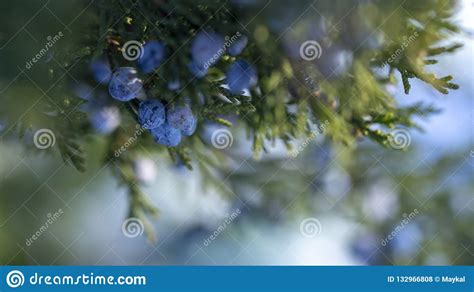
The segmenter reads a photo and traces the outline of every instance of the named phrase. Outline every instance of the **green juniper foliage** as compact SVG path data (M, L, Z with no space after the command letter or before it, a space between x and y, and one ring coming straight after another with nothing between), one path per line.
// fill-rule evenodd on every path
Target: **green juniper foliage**
M115 0L90 3L94 8L87 11L89 21L74 24L75 39L54 50L54 61L34 63L29 73L41 76L32 87L27 75L9 89L9 96L26 96L21 108L10 98L5 96L5 105L10 111L1 113L6 120L18 122L8 125L7 137L19 137L28 140L36 129L47 128L54 132L60 156L79 170L84 170L86 158L80 146L95 131L104 136L109 146L103 162L112 165L118 178L130 191L130 216L142 219L151 232L146 216L158 212L141 191L132 166L134 159L142 153L168 152L171 159L190 168L198 166L205 174L213 176L221 158L227 156L226 151L215 148L203 134L209 126L217 124L225 128L242 127L253 142L253 149L256 158L277 140L283 141L291 152L293 140L313 136L315 125L328 121L324 134L337 144L350 147L362 136L386 146L391 139L390 130L396 128L416 128L414 116L424 116L438 111L433 105L420 103L413 97L412 105L401 107L389 90L389 85L402 82L406 94L410 94L410 83L421 79L443 94L457 88L451 75L436 76L430 72L429 65L435 64L437 55L452 52L461 46L445 41L459 29L450 21L456 0L404 1L298 1L298 5L288 5L287 1L268 1L178 0ZM168 110L181 106L190 107L198 129L191 135L186 136L178 132L170 138L180 138L177 146L169 147L155 142L157 133L142 131L136 136L139 122L138 111L142 99L159 100ZM140 81L142 90L133 91L130 100L118 101L110 96L108 75L122 67L134 67L133 77ZM137 53L148 60L128 58L126 44L137 43ZM239 65L240 76L232 76L230 68L240 60L245 61L246 69ZM102 125L104 117L117 113L119 121L111 122L110 129ZM233 89L233 78L236 86L247 85L246 93ZM147 55L152 43L156 59ZM240 52L232 54L229 48L238 43L234 49ZM115 155L123 145L127 145L125 151ZM206 55L212 57L205 61L198 58ZM97 67L91 69L91 64L97 61ZM24 113L24 107L35 109ZM65 71L69 73L58 80Z

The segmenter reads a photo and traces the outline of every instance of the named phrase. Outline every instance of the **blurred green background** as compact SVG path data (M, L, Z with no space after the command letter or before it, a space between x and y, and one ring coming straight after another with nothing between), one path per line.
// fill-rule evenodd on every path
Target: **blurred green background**
M230 150L231 162L223 167L222 182L231 187L232 192L224 192L219 188L203 186L204 174L172 165L168 157L144 155L143 159L154 161L146 172L155 178L143 186L145 192L159 208L160 216L153 221L157 234L157 242L148 242L145 236L129 238L122 233L122 224L127 215L128 198L126 191L111 175L111 165L103 166L105 146L103 136L90 136L86 145L87 171L83 174L63 164L58 154L46 155L40 151L25 151L32 142L31 132L20 139L8 135L8 126L2 127L0 146L0 263L8 265L56 265L131 264L162 265L175 264L322 265L382 264L413 265L474 265L474 197L473 166L474 162L473 49L472 33L474 29L472 1L463 1L455 20L468 32L457 37L465 46L454 54L441 58L433 71L453 73L461 89L444 96L419 81L414 82L411 94L406 96L400 87L391 88L402 105L418 100L432 101L444 111L421 122L426 132L411 132L411 142L406 152L386 149L364 140L353 150L332 144L320 135L294 159L280 145L276 145L258 161L253 160L243 129L233 129L234 143ZM3 12L0 28L0 100L5 101L0 108L0 116L19 116L26 108L35 107L36 96L48 93L50 89L46 84L57 81L64 75L80 76L85 70L81 65L71 73L58 68L57 72L42 72L41 62L53 62L74 45L81 33L82 24L91 17L90 4L80 1L1 1L0 7ZM46 38L61 32L65 34L52 51L29 71L24 64L44 46ZM237 209L239 215L228 224L229 218ZM392 240L381 242L396 230ZM21 107L10 107L11 102L22 103ZM409 217L408 224L401 223Z

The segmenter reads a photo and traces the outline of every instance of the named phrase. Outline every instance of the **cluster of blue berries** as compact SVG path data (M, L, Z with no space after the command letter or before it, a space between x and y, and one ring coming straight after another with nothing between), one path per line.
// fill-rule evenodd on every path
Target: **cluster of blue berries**
M166 110L164 105L159 100L148 100L140 103L138 111L138 116L141 126L146 129L149 129L156 142L165 146L172 147L179 145L182 139L182 136L190 136L195 132L197 125L197 120L188 106L177 106Z
M245 35L232 42L228 41L226 42L224 37L212 31L202 31L197 33L191 44L191 53L192 61L188 64L188 68L196 78L203 78L207 73L209 68L215 64L221 58L224 53L234 56L238 56L245 48L248 42L248 39ZM243 90L248 89L256 85L257 81L257 72L255 68L245 60L237 60L227 69L226 76L227 84L231 93L236 94L241 94Z
M109 85L109 94L115 99L124 102L129 101L138 97L142 91L143 81L139 78L137 69L130 67L120 67L112 72L109 63L103 58L97 58L91 64L91 69L94 79L99 83ZM165 57L165 45L158 41L153 40L143 45L141 57L137 61L137 65L140 70L145 73L151 73L161 65Z
M146 100L139 103L138 119L142 127L149 130L157 143L170 147L177 146L181 141L183 136L190 136L195 132L197 125L197 119L193 114L189 106L171 106L167 109L159 100ZM219 34L211 31L200 31L194 38L191 45L191 55L192 61L187 65L190 72L197 78L202 78L208 73L208 69L216 63L224 53L234 56L239 55L246 47L248 40L244 35L230 42ZM126 102L136 98L143 94L143 82L139 77L137 69L133 67L120 67L112 71L108 62L105 58L97 58L91 64L91 69L94 79L101 84L108 84L110 96L119 101ZM230 92L234 94L241 94L245 90L255 86L257 82L257 72L253 66L244 60L238 60L230 65L226 73L227 83ZM136 62L139 70L146 74L151 73L161 65L166 55L166 46L158 40L152 40L143 45L141 57ZM104 115L95 115L92 123L100 128L100 123L108 123L99 119Z

